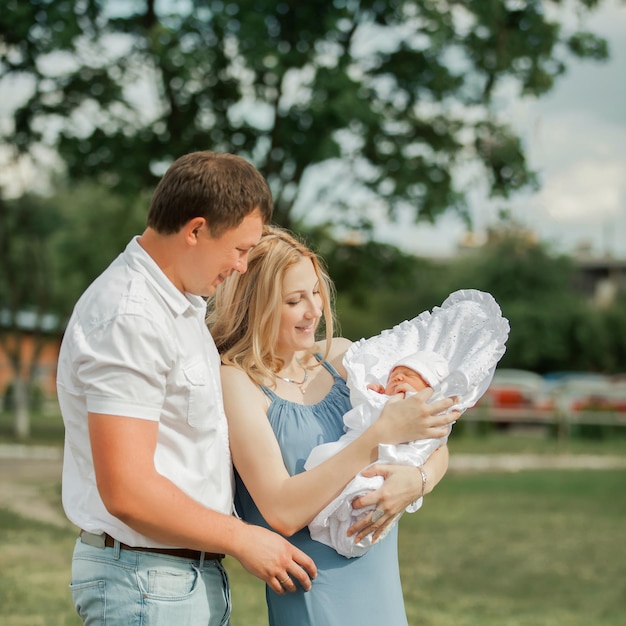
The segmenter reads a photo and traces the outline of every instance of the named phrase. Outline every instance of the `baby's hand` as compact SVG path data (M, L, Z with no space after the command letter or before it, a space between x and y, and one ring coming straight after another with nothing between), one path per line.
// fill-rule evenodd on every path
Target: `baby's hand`
M380 394L384 394L385 393L385 389L383 385L379 384L372 383L367 385L367 389L373 390L374 391Z
M400 382L393 385L390 390L390 395L399 395L403 398L407 397L407 393L415 393L415 389L408 383L404 382Z

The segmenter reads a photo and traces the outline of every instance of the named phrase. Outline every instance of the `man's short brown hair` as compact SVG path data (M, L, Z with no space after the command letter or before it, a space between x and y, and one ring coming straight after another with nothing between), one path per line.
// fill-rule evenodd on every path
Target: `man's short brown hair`
M233 154L198 151L183 156L172 163L159 183L153 195L146 224L159 233L164 235L176 233L190 220L196 217L205 217L211 236L217 237L232 228L236 228L248 214L258 208L265 224L270 221L273 207L271 192L265 179L255 167L244 159Z

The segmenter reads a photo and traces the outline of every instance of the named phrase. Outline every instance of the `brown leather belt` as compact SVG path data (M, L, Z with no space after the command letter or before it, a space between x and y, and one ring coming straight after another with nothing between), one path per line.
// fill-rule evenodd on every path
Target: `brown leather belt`
M221 561L225 556L224 554L196 551L198 550L171 548L141 547L130 546L120 542L119 544L121 549L131 551L136 551L159 554L200 561L204 553L204 560L216 560ZM115 539L106 533L103 534L104 543L103 547L114 547L115 543ZM86 536L93 537L95 536L82 530L80 534L82 542L93 545L92 541L85 541ZM96 535L95 537L102 537Z

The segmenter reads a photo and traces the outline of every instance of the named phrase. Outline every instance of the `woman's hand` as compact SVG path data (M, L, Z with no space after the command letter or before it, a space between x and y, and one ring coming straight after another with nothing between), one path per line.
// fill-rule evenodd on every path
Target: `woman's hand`
M446 398L432 402L428 402L433 393L433 389L427 388L405 399L399 394L390 398L383 409L379 418L373 427L381 430L379 434L381 443L397 444L419 439L436 438L444 437L449 434L451 425L460 417L460 411L448 411L459 400L455 398Z
M348 530L348 536L356 535L355 543L373 532L372 540L375 542L388 525L412 502L419 497L419 490L416 498L416 487L419 479L420 491L421 489L421 476L417 468L405 465L377 464L361 472L363 476L369 477L379 475L385 479L383 484L380 488L354 500L352 504L354 510L374 506L374 510L368 512ZM377 512L382 512L382 516Z
M361 472L363 476L369 477L379 475L385 479L383 485L378 489L356 499L351 503L354 509L360 509L374 506L374 510L368 512L348 530L348 536L355 536L355 543L372 533L373 542L400 516L407 506L424 495L430 493L443 477L447 471L449 456L447 446L442 446L433 453L422 467L424 473L427 479L424 484L421 471L414 466L389 464L377 464Z

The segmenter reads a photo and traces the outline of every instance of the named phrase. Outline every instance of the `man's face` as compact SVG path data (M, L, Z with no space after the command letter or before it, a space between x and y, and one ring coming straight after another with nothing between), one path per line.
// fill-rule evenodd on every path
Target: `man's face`
M249 252L260 241L263 225L263 221L260 211L257 209L244 218L242 222L235 228L228 230L218 237L211 236L207 224L203 226L197 234L198 242L195 248L192 261L194 266L189 273L191 286L186 286L186 291L207 297L213 295L217 286L235 271L242 273L246 272Z

